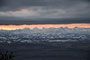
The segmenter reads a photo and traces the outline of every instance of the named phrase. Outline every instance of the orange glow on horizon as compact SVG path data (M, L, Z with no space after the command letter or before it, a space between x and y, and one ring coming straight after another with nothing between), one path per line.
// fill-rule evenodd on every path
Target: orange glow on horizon
M0 25L0 30L12 30L21 29L28 28L32 29L36 27L40 29L45 28L54 28L65 27L72 28L76 27L83 28L90 28L90 24L44 24L42 25Z

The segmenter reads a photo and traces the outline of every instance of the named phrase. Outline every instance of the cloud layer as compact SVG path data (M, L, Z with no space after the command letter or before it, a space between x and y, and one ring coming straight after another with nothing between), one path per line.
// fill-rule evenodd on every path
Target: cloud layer
M0 22L1 26L3 24L63 24L67 23L65 24L74 23L90 23L90 0L0 0Z

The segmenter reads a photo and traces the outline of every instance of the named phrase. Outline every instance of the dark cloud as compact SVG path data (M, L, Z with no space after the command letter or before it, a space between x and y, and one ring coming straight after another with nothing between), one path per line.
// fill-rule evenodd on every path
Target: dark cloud
M45 1L43 0L0 0L0 8L1 6L0 10L3 11L11 10L15 10L28 7L35 6L43 6L47 5Z
M15 24L17 25L22 24L61 24L76 23L90 23L90 0L0 0L0 22L1 26L3 24ZM23 9L32 10L33 13L36 12L35 15L31 16L30 16L27 14L21 14L24 12L22 12L18 14L16 14L16 12L21 10ZM32 9L29 9L30 8ZM26 17L23 17L24 16Z
M58 19L52 19L38 20L32 20L34 19L30 20L22 20L24 19L20 20L1 20L0 25L16 25L29 24L27 25L36 24L66 24L79 23L90 23L90 18L83 18L85 19L80 18L76 18L74 19L60 19L62 20Z
M52 7L56 8L55 7L59 8L57 7L62 8L68 8L78 4L82 3L90 4L89 1L90 3L90 0L0 0L0 8L1 6L0 10L2 11L6 10L4 11L10 10L14 10L28 7L37 6L41 6Z

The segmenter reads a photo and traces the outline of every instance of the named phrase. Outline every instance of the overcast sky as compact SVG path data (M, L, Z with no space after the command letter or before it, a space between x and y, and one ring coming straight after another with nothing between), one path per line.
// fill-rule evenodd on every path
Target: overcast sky
M0 0L0 25L12 24L16 25L25 24L63 24L78 23L90 23L90 0Z

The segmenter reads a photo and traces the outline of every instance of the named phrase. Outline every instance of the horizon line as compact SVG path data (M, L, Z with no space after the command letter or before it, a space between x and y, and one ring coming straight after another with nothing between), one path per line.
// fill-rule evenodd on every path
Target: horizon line
M32 29L36 28L40 29L45 28L57 28L64 27L73 28L77 27L82 28L90 28L90 24L82 23L77 24L79 23L75 24L44 24L32 25L25 25L27 24L21 25L0 25L0 30L14 30L27 28Z

